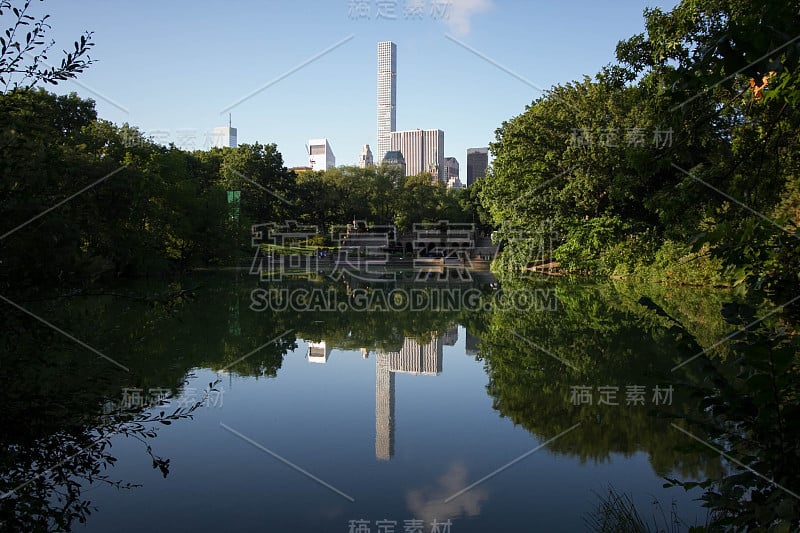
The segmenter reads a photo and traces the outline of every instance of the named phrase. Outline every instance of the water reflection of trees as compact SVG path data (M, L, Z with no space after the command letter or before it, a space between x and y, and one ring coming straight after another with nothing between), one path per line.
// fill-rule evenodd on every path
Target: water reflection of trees
M285 355L297 347L297 338L325 337L341 348L371 346L388 349L401 345L406 336L421 338L456 321L455 313L294 312L249 312L251 278L210 276L170 283L150 282L135 283L126 288L26 301L18 298L24 306L131 370L125 371L22 313L5 313L2 319L0 379L5 387L5 406L0 412L0 449L0 529L27 531L69 530L75 523L85 521L93 508L82 492L96 482L131 489L134 485L114 478L112 468L116 460L110 450L110 438L121 436L137 440L164 476L169 473L170 459L158 456L156 438L158 428L191 416L205 398L187 406L162 413L158 406L125 408L123 396L127 390L164 390L167 398L178 396L194 368L208 368L257 377L276 377Z
M159 428L190 417L208 397L162 412L165 402L124 405L124 390L159 388L165 397L178 396L190 370L199 364L204 353L198 350L185 352L171 326L190 316L191 296L177 285L165 289L164 294L180 296L162 299L137 295L148 292L97 296L42 299L25 303L26 307L131 370L127 372L22 313L5 313L2 319L0 379L4 385L5 403L0 413L0 496L0 529L11 531L67 531L77 522L84 522L92 510L91 502L81 495L91 484L107 484L122 488L134 487L129 482L115 479L111 470L116 460L110 449L110 440L120 436L140 441L142 450L165 477L169 473L170 459L159 456L152 442Z
M520 313L509 310L494 312L481 333L480 351L490 379L487 388L499 413L544 439L552 438L576 421L582 421L580 428L551 443L550 449L600 462L615 453L647 452L654 471L686 489L703 487L702 499L711 512L712 528L737 528L788 531L800 527L800 425L796 421L800 412L800 342L795 321L781 315L769 300L751 306L727 292L606 283L590 286L558 283L559 311L552 313ZM673 405L648 408L600 405L572 405L569 390L574 385L619 385L674 386ZM517 335L532 341L575 367L571 368L518 339Z
M552 450L593 461L606 461L614 454L648 453L654 472L685 485L688 478L704 482L707 503L732 524L761 524L771 508L797 522L797 499L748 471L724 469L719 455L670 426L675 422L795 493L798 468L797 337L790 326L772 318L673 373L670 369L741 327L756 311L726 304L730 293L605 283L596 285L555 283L558 310L520 312L505 308L479 311L366 312L362 311L258 312L249 311L251 279L203 277L159 287L159 298L135 298L117 291L115 296L76 297L31 303L27 307L132 370L125 372L23 314L7 313L2 317L0 380L5 384L5 406L1 413L0 490L3 494L27 482L0 502L0 522L4 529L40 530L65 529L87 517L92 505L80 494L89 483L128 484L113 477L108 437L120 434L140 440L156 468L169 472L169 459L158 456L155 428L193 413L115 409L125 388L162 388L177 397L193 368L208 368L261 377L277 376L285 355L297 347L297 338L323 340L343 349L370 347L396 351L406 337L422 339L458 323L480 338L479 351L489 378L487 389L498 412L543 439L553 438L579 420L582 426L548 445ZM618 406L572 404L572 386L619 386ZM625 406L625 385L645 385L648 398L645 406ZM653 406L650 398L653 386L674 386L672 405ZM525 338L571 364L574 370L525 342ZM526 282L503 280L504 290L525 289ZM150 285L131 288L131 294L153 294ZM274 342L252 351L288 331Z
M724 360L703 355L684 372L688 376L702 375L703 379L687 379L696 397L701 400L700 407L678 426L687 434L686 448L689 453L718 455L724 452L732 466L726 476L701 478L696 481L671 480L675 484L688 488L699 485L704 488L703 501L713 511L714 527L754 530L795 531L800 527L800 426L800 342L796 320L781 316L772 305L759 308L731 302L723 306L721 315L727 321L741 330L729 343L730 357Z
M699 404L686 389L675 385L669 371L677 362L696 353L696 343L672 316L693 317L692 324L705 324L706 331L726 331L722 320L711 323L705 312L714 298L711 293L699 296L696 291L663 291L658 287L648 295L637 292L640 288L619 284L581 285L564 283L556 285L558 308L555 312L523 313L512 309L496 310L480 333L480 357L484 360L489 379L487 389L498 412L543 439L552 438L579 421L582 426L550 444L552 450L577 456L583 460L606 461L615 453L630 455L642 451L647 453L654 471L661 476L675 472L681 476L716 475L721 471L720 461L695 454L685 454L679 449L686 439L669 425L670 417L684 417L698 409ZM626 389L629 385L644 387L644 405L626 405ZM663 389L673 385L672 402L667 405L655 405L652 398L656 386ZM598 405L598 387L616 387L615 405ZM592 387L592 404L573 402L574 387Z
M192 417L194 411L206 401L205 397L191 406L179 408L169 413L163 412L146 413L127 411L106 414L102 425L86 424L56 428L52 434L15 436L3 439L3 454L0 466L0 489L2 496L0 503L0 525L7 531L69 531L75 522L84 523L93 510L90 501L82 497L82 491L94 484L107 484L118 488L129 489L139 485L115 479L109 471L117 459L109 452L112 437L121 436L138 440L142 445L143 451L151 458L154 469L158 468L165 478L169 473L170 459L159 456L154 452L150 441L157 436L157 426Z

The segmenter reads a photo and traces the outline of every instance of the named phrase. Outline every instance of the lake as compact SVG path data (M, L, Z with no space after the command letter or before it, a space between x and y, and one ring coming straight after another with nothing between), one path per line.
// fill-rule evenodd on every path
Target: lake
M199 274L174 282L137 282L68 297L18 303L63 331L59 332L10 307L5 311L3 379L6 384L2 517L5 528L90 531L184 530L189 531L503 531L507 530L582 531L608 490L632 501L644 521L664 528L677 519L678 530L707 523L707 510L697 502L701 489L664 488L665 479L698 480L723 476L730 467L715 452L696 443L701 432L686 421L703 410L685 381L701 379L697 348L709 349L703 358L725 357L726 344L713 345L736 329L719 314L733 294L722 290L643 286L629 283L522 280L499 284L486 277L466 283L380 283L349 280L262 282L244 273Z

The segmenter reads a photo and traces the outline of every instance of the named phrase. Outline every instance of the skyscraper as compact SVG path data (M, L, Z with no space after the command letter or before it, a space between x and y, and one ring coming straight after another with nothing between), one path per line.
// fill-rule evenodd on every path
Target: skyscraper
M230 115L229 117L229 122L228 126L219 127L215 127L213 131L214 139L214 146L218 148L228 147L233 148L238 147L237 138L237 128L232 128Z
M406 169L406 176L412 176L424 172L429 172L440 181L444 181L444 132L438 129L426 130L417 130L390 132L390 150L401 152L405 161Z
M361 153L359 158L359 162L358 166L361 168L366 168L366 167L374 165L373 155L368 144L363 145Z
M487 146L482 148L471 148L467 150L467 186L469 187L479 179L485 177L488 166L488 150Z
M390 145L390 133L396 130L396 80L397 70L396 57L397 53L395 44L389 41L378 42L377 96L377 145L376 160L382 161L387 151L391 150Z
M444 176L444 182L449 183L451 179L455 179L459 178L459 163L455 157L446 157L444 161L444 167L445 171Z

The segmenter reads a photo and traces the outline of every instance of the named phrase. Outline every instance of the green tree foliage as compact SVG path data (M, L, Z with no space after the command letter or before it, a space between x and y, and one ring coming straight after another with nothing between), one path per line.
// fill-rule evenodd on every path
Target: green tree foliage
M509 307L494 309L480 329L473 333L480 336L479 352L489 376L488 390L499 413L543 439L550 439L575 423L582 422L581 427L553 443L552 450L580 456L582 460L607 461L613 453L632 454L640 450L647 451L653 469L662 476L678 470L684 476L721 474L720 464L703 456L686 457L678 448L684 437L673 432L664 422L664 415L683 417L696 411L698 402L679 386L675 386L672 405L655 406L651 397L656 386L665 387L674 382L669 368L697 352L699 344L688 334L693 330L710 345L729 329L721 318L713 319L722 295L685 290L668 292L656 286L644 287L619 283L588 285L567 282L543 287L556 292L556 311L525 312ZM627 385L641 385L648 391L646 405L626 406L625 390ZM504 279L504 292L523 291L531 292L537 287L528 281ZM572 399L573 387L593 387L594 402L580 404ZM612 406L598 403L597 387L619 387ZM687 323L697 324L705 321L705 327L682 328L680 321L688 318ZM650 296L641 295L644 288Z
M727 349L731 355L724 360L704 355L694 364L694 369L683 368L682 372L694 375L687 381L695 397L702 398L701 408L687 416L684 423L703 441L725 451L728 457L733 457L738 467L720 476L691 481L668 478L668 485L678 485L688 490L699 486L704 489L702 497L705 506L712 510L714 528L754 530L795 531L800 525L800 507L797 498L800 457L798 426L795 421L800 411L798 403L800 360L800 344L797 339L796 322L786 316L765 314L756 307L745 303L729 303L723 306L721 314L729 324L742 329ZM693 450L712 455L707 446L695 441Z
M601 273L609 273L592 263L609 244L621 241L635 243L652 238L651 233L664 234L666 224L660 220L659 208L651 205L670 163L660 160L659 147L653 140L656 134L668 137L671 126L648 116L642 100L643 89L623 86L606 72L593 80L586 78L581 82L555 88L550 94L532 103L524 114L504 123L497 131L497 142L491 145L495 156L492 170L481 185L480 197L499 230L499 237L510 244L508 252L517 256L509 264L517 268L525 267L524 260L530 253L515 248L521 235L524 247L540 248L548 236L541 229L546 226L572 247L584 247L588 242L596 245L590 250L584 250L582 260L569 262L569 266ZM575 258L575 253L563 251L562 255ZM586 237L576 237L576 233L585 233Z
M219 169L219 183L227 190L241 190L241 211L248 221L282 220L294 215L293 202L295 195L295 184L292 173L284 166L282 157L275 144L263 145L256 143L252 145L245 144L235 148L215 148L211 150L210 158L221 157Z
M104 276L129 276L176 271L203 265L232 265L251 253L251 224L295 220L316 225L324 235L334 225L343 225L355 219L410 229L412 223L447 219L454 222L472 221L474 206L426 174L406 178L394 167L340 167L326 171L295 174L286 168L276 144L256 144L191 152L157 145L128 124L120 126L98 119L92 102L73 95L59 96L39 90L15 90L0 96L0 211L5 217L0 239L0 283L20 289L65 282L78 284ZM239 191L239 206L229 205L226 191Z
M41 90L13 91L0 97L0 122L2 129L0 148L0 210L4 215L4 230L0 245L2 284L14 284L17 288L72 279L77 282L105 274L136 275L224 259L229 252L228 208L222 186L206 172L199 172L202 162L180 150L158 146L127 125L120 127L96 118L93 102L71 95L57 96Z
M381 224L396 224L401 231L410 231L414 222L432 222L440 220L448 220L452 222L471 222L475 206L464 201L460 191L447 189L445 185L435 180L430 172L408 177L401 175L397 167L382 165L363 168L344 166L320 172L303 172L297 177L299 218L305 222L317 225L321 231L327 231L331 225L339 225L355 220L366 220Z
M593 77L556 87L526 108L524 113L502 124L491 147L495 157L492 170L481 187L480 198L507 247L506 260L497 265L520 269L542 243L535 237L545 222L559 235L554 255L568 269L602 274L642 272L655 261L657 249L667 242L695 244L694 253L711 254L721 260L716 282L724 279L787 293L799 287L800 241L797 215L800 112L796 92L800 44L794 39L800 10L798 2L709 0L682 2L671 11L645 10L646 32L618 44L618 61ZM519 243L518 234L531 236ZM677 258L677 265L693 258Z
M9 0L0 0L0 17L4 26L7 21L9 26L5 28L0 36L0 84L3 92L20 88L30 89L40 83L56 85L58 82L73 78L90 66L93 62L88 53L94 45L91 32L85 32L74 44L74 48L71 52L64 51L64 55L57 67L48 63L48 52L56 43L52 41L46 42L46 36L51 27L48 23L49 15L45 15L38 18L30 15L30 7L34 0L25 0L21 2L13 2Z
M709 203L702 213L704 218L695 241L698 246L709 243L713 254L723 259L735 272L738 278L778 292L794 292L798 286L798 264L800 253L797 211L786 207L797 204L798 157L800 109L797 89L800 63L800 46L796 39L796 30L800 17L800 3L738 0L683 2L667 14L658 9L645 11L647 33L620 44L617 56L636 72L650 72L670 88L671 111L685 123L683 135L701 140L700 149L684 157L681 164L684 170L730 196L722 202ZM716 135L708 135L705 124L716 124Z

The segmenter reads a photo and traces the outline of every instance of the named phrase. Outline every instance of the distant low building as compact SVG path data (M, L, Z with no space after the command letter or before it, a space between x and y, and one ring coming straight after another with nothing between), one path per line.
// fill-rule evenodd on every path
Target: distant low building
M447 188L450 189L461 189L465 188L465 185L460 181L459 177L456 176L449 179L447 183Z
M406 172L406 165L404 157L401 151L396 150L394 151L388 151L384 157L382 163L389 165L398 166L402 169L404 176Z
M331 352L331 348L329 348L324 340L319 342L308 342L307 358L309 362L326 364Z
M442 337L442 341L443 345L448 346L454 346L458 340L458 326L449 329L444 333Z
M478 354L478 345L480 341L480 338L471 334L467 329L466 333L465 346L465 353L468 355L474 356Z
M323 170L328 170L335 167L335 158L330 145L326 138L320 139L312 139L308 141L309 161L309 165L314 171Z

